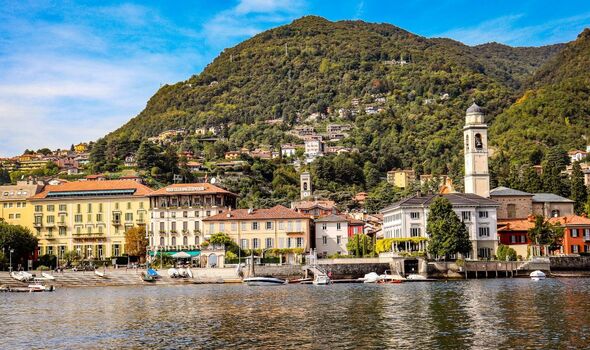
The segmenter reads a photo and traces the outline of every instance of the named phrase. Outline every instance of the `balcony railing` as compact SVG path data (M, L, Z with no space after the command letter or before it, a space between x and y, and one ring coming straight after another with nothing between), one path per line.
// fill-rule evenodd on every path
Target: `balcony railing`
M33 225L34 227L39 228L43 226L43 223L41 222L34 222Z

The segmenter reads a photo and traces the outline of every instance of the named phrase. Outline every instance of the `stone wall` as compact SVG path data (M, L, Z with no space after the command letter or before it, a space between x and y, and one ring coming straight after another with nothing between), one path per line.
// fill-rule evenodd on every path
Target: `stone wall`
M571 256L565 257L550 257L550 267L551 271L590 271L590 256L577 256L579 257Z
M390 263L377 262L368 262L366 263L345 263L329 264L321 263L320 267L328 272L331 272L333 279L355 279L361 277L370 272L375 272L382 275L387 270L391 270L391 266ZM284 265L280 266L255 266L255 274L258 276L270 276L282 278L295 279L305 277L305 272L302 265ZM310 272L309 277L313 277Z

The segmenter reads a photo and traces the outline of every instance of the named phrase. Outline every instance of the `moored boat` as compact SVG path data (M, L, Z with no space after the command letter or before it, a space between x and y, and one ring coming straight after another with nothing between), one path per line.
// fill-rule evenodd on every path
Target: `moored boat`
M41 273L41 274L44 279L49 280L55 280L55 277L52 275L48 273L44 272Z
M283 285L287 283L287 281L279 278L269 277L251 277L249 278L245 278L243 281L249 286L266 286L279 285Z
M33 277L33 275L29 273L22 271L17 271L19 272L12 271L10 275L11 275L12 278L22 282L26 282L31 280Z
M156 279L161 277L156 270L155 270L151 268L150 268L146 270L146 273L150 276Z
M369 273L364 275L364 277L360 278L363 282L364 283L376 283L380 281L382 279L380 275L379 275L375 272L371 272Z
M103 272L96 270L95 269L94 274L97 276L101 278L107 278L106 273L107 272L101 271Z
M151 275L150 274L146 272L142 272L141 275L141 279L142 277L143 281L152 283L155 282L156 282L156 278Z
M531 279L534 281L544 280L546 277L545 273L539 270L536 270L530 273L530 275Z
M54 291L55 289L55 287L51 285L52 286L45 286L41 284L35 283L37 284L29 284L28 286L29 292L47 292Z
M313 282L314 285L329 285L331 282L330 278L327 275L323 274L319 274L315 276Z

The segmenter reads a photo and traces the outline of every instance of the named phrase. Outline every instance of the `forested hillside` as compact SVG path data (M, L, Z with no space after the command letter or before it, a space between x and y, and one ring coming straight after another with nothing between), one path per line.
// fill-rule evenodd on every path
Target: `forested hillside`
M221 160L225 151L247 148L268 147L277 150L282 143L299 141L288 132L296 126L307 124L321 131L329 123L347 123L353 125L347 138L328 144L359 150L350 154L324 157L310 165L317 191L335 196L337 192L353 193L362 190L383 195L385 172L393 168L413 168L419 174L449 174L461 190L463 160L461 135L466 107L475 102L483 107L491 127L490 141L501 161L492 162L493 183L502 182L507 176L510 163L535 165L539 163L553 146L566 150L584 143L581 137L588 129L588 33L583 34L562 52L563 44L534 48L515 48L495 43L471 47L449 39L420 37L389 24L374 24L357 21L331 22L319 17L310 16L299 19L288 25L269 30L224 51L199 74L179 83L164 86L149 100L145 109L126 124L98 142L100 153L92 159L101 161L96 170L109 170L118 165L126 154L149 148L143 140L170 129L183 129L190 135L202 127L221 126L220 139L213 144L205 144L198 139L188 136L158 151L162 155L188 151L208 161ZM273 197L277 202L292 199L297 195L297 176L292 166L281 162L260 162L249 159L250 165L244 178L232 185L245 202ZM176 169L167 167L155 169L171 175ZM320 113L319 119L308 119L313 113ZM161 160L159 164L173 162Z

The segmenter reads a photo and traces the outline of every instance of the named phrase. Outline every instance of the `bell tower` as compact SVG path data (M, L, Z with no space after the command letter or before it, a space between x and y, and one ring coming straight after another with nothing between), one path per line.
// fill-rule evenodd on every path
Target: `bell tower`
M464 133L465 176L464 181L465 189L465 193L472 193L484 197L489 197L490 185L488 166L488 151L487 124L485 124L484 115L482 109L474 103L466 110L466 116L465 125L463 129Z
M303 199L311 196L312 194L312 189L311 176L309 172L302 172L300 176L300 195L301 199Z

